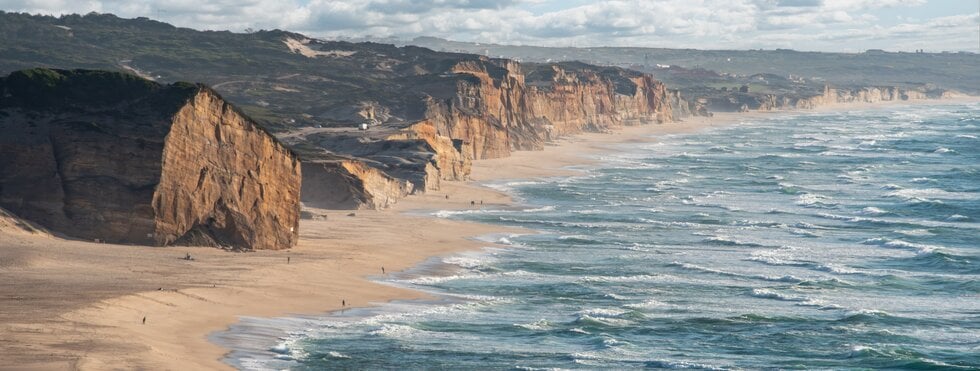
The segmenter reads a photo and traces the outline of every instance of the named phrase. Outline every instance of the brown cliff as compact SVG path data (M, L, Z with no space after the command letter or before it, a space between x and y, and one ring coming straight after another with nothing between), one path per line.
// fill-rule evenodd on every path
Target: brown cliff
M333 161L307 161L302 163L303 173L303 187L301 199L305 206L328 209L382 209L390 207L399 199L404 197L412 192L414 186L411 182L394 178L375 168L368 166L363 162L354 160L337 160Z
M825 86L821 95L793 100L783 99L779 104L763 108L768 109L810 109L831 104L864 103L875 103L893 101L902 101L947 98L948 91L929 91L910 88L892 87L881 87L877 86L848 89L844 88L833 88L829 86Z
M576 63L530 65L531 72L524 73L525 67L514 61L483 59L457 63L449 71L455 83L455 92L441 99L432 97L427 101L424 120L402 130L407 136L393 135L388 138L425 137L432 143L442 137L453 139L453 145L433 145L438 157L443 159L441 169L452 163L450 172L442 171L439 178L443 180L463 180L468 174L468 160L506 157L514 150L541 150L546 142L563 136L589 131L602 131L625 125L668 122L673 120L669 94L664 85L647 75L616 68L605 68Z
M599 67L576 63L522 65L514 61L469 57L454 62L442 73L428 75L415 86L423 96L413 109L391 110L383 102L362 102L347 111L359 113L351 119L351 127L359 120L379 120L368 130L332 129L314 129L317 133L306 135L302 139L332 156L347 156L349 161L360 161L381 171L384 176L411 181L414 192L438 190L441 182L468 179L472 160L505 157L515 150L541 150L547 141L586 131L599 132L626 125L671 122L675 115L670 102L679 98L679 94L668 92L665 86L648 75L613 67ZM316 189L323 200L363 200L366 190L360 185L369 182L376 174L349 172L343 177L322 178L306 171L304 190ZM342 201L343 208L384 207L391 204L357 201ZM383 198L391 200L399 198L399 189L388 187ZM365 105L386 115L363 114ZM322 153L316 152L306 157L311 161L318 161ZM404 116L413 111L420 112L415 119L405 120Z
M955 93L938 89L896 87L892 86L876 86L849 88L837 88L825 86L816 94L772 94L730 93L719 96L707 97L709 109L713 111L766 111L808 109L837 104L874 103L898 101L904 101L947 98Z
M177 244L200 244L240 249L283 249L295 245L298 237L300 166L297 158L278 141L206 87L182 83L164 86L129 75L97 71L36 69L13 73L0 81L0 143L0 205L19 216L70 236L114 242L160 245Z
M474 159L506 157L512 150L541 150L546 141L567 135L590 131L602 131L619 126L653 122L662 123L673 119L668 93L664 85L648 75L621 69L592 66L579 63L567 63L523 66L513 60L487 60L459 62L451 69L451 73L458 75L456 94L440 105L430 106L427 112L438 134L462 141Z

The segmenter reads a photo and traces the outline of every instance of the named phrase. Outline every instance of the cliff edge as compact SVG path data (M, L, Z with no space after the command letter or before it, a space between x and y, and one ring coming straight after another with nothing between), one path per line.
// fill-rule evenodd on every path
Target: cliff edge
M128 74L101 71L35 69L14 72L0 80L0 168L0 205L14 214L68 236L109 242L159 245L184 244L217 246L235 249L285 249L297 244L301 169L297 157L273 137L207 87L185 83L162 85Z

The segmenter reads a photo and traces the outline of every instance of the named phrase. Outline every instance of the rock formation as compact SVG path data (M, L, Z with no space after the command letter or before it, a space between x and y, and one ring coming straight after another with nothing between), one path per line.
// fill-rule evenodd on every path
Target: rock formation
M303 181L304 186L301 199L305 206L328 209L382 209L392 206L396 201L412 192L413 186L411 182L394 178L375 168L368 166L363 162L354 160L337 160L335 161L306 161L302 163Z
M0 80L0 158L0 205L19 216L69 236L110 242L160 245L181 244L208 245L239 249L284 249L295 245L298 237L300 165L295 155L265 131L205 86L181 83L165 86L130 75L101 71L36 69L15 72Z
M318 200L339 208L386 207L399 197L404 188L387 186L368 191L362 187L386 176L411 182L413 191L438 190L442 181L467 180L472 160L505 157L515 150L540 150L548 140L587 131L605 131L618 126L670 122L675 118L670 104L680 96L668 92L664 85L648 75L622 69L574 63L522 65L510 60L465 56L450 65L444 72L419 83L416 88L423 96L412 109L401 108L403 112L418 112L415 117L397 126L385 123L366 131L330 131L304 136L305 140L331 156L348 156L344 167L349 169L356 160L381 171L381 177L373 172L339 170L336 165L328 165L330 177L325 177L319 153L308 151L305 161L317 161L317 165L304 168L304 200ZM370 102L371 111L382 109L388 119L400 116L404 120L408 114L393 115L383 102ZM369 200L379 198L387 201L378 203ZM318 193L316 197L306 194L312 190ZM349 112L361 112L352 107Z
M708 109L712 111L729 112L790 110L799 109L810 109L835 104L862 103L875 103L893 101L902 101L946 98L953 94L949 91L937 89L933 90L887 86L877 86L850 88L835 88L826 85L819 93L808 95L795 94L785 95L770 94L734 93L721 96L714 96L708 97Z
M128 20L107 14L71 15L56 17L1 13L0 44L7 40L9 52L0 54L0 73L43 65L135 71L160 81L200 81L208 84L275 134L305 162L346 161L347 166L330 165L343 176L317 186L312 173L303 187L306 191L319 192L322 199L359 201L336 204L352 208L390 206L390 202L371 202L363 196L372 194L371 200L396 200L403 189L399 186L378 188L372 191L357 188L378 178L374 172L350 171L355 161L393 179L410 181L414 192L438 189L443 181L467 179L472 160L509 156L511 151L541 149L548 140L583 131L603 131L617 126L651 122L665 122L674 118L667 89L647 75L619 68L593 66L580 63L528 64L470 54L440 52L420 47L319 40L287 31L273 30L250 33L203 32L142 18ZM352 181L335 188L337 179ZM61 27L72 28L70 38Z

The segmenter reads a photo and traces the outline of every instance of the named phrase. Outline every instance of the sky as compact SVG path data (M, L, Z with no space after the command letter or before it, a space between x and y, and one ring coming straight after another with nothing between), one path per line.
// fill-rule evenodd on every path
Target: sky
M713 49L765 49L784 48L813 51L857 52L872 49L895 51L980 51L980 0L496 0L166 0L0 0L0 10L57 15L88 12L111 13L123 17L149 17L179 26L200 29L241 31L279 28L321 38L395 37L409 39L418 36L434 36L452 40L504 44L551 46L626 46Z

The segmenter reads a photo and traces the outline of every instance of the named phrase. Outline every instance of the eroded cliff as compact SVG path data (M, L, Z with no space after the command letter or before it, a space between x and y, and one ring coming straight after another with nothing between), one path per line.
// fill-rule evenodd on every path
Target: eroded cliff
M845 88L836 88L825 85L818 93L804 94L788 94L732 93L711 96L705 98L709 110L721 112L768 111L804 109L812 109L825 106L839 104L867 103L872 104L882 102L948 98L954 93L940 89L912 88L888 86L876 86Z
M237 249L281 249L293 246L298 238L300 166L296 157L279 142L205 86L182 83L164 86L130 75L97 71L36 69L16 72L0 80L0 175L0 204L11 212L69 236L113 242L161 245L178 243L219 246Z
M425 138L435 152L437 178L443 180L463 180L469 173L469 160L505 157L515 150L541 150L546 142L563 136L589 131L602 131L624 125L667 122L673 119L669 95L664 85L646 75L616 68L603 68L575 63L522 66L515 61L484 59L455 63L446 76L454 82L454 91L446 97L431 96L426 100L425 119L402 130L388 139ZM429 185L425 189L438 189Z
M592 66L579 63L532 65L525 66L510 60L481 59L477 61L466 61L454 65L449 71L457 76L455 95L427 108L427 116L438 134L463 141L465 150L475 159L506 157L514 150L541 150L546 141L567 135L590 131L601 131L618 126L645 123L660 123L671 121L673 117L667 90L664 86L647 75L621 69Z
M467 56L454 61L441 74L430 73L415 86L422 96L413 106L399 110L385 105L384 101L360 102L346 110L334 110L357 113L351 121L363 120L370 122L368 130L312 129L315 133L302 136L306 143L313 143L320 151L336 156L349 156L381 171L386 175L411 182L415 192L438 190L442 181L466 180L469 175L472 160L505 157L515 150L541 150L547 141L586 131L603 131L626 125L669 122L675 118L670 101L679 99L651 76L618 68L592 66L579 63L545 64L524 66L514 61ZM328 182L307 177L304 189L323 189L320 199L345 200L361 200L368 179L357 179L359 173L374 178L370 173L352 172L351 176L333 177ZM370 206L383 207L391 203L354 202L342 208ZM309 160L317 159L321 152L307 151ZM347 178L346 185L339 187L326 186ZM392 191L385 199L397 199L399 191Z
M394 205L397 200L404 197L412 192L414 186L411 182L392 177L377 169L366 165L363 161L349 160L307 161L303 163L303 186L301 200L305 206L328 209L383 209Z

